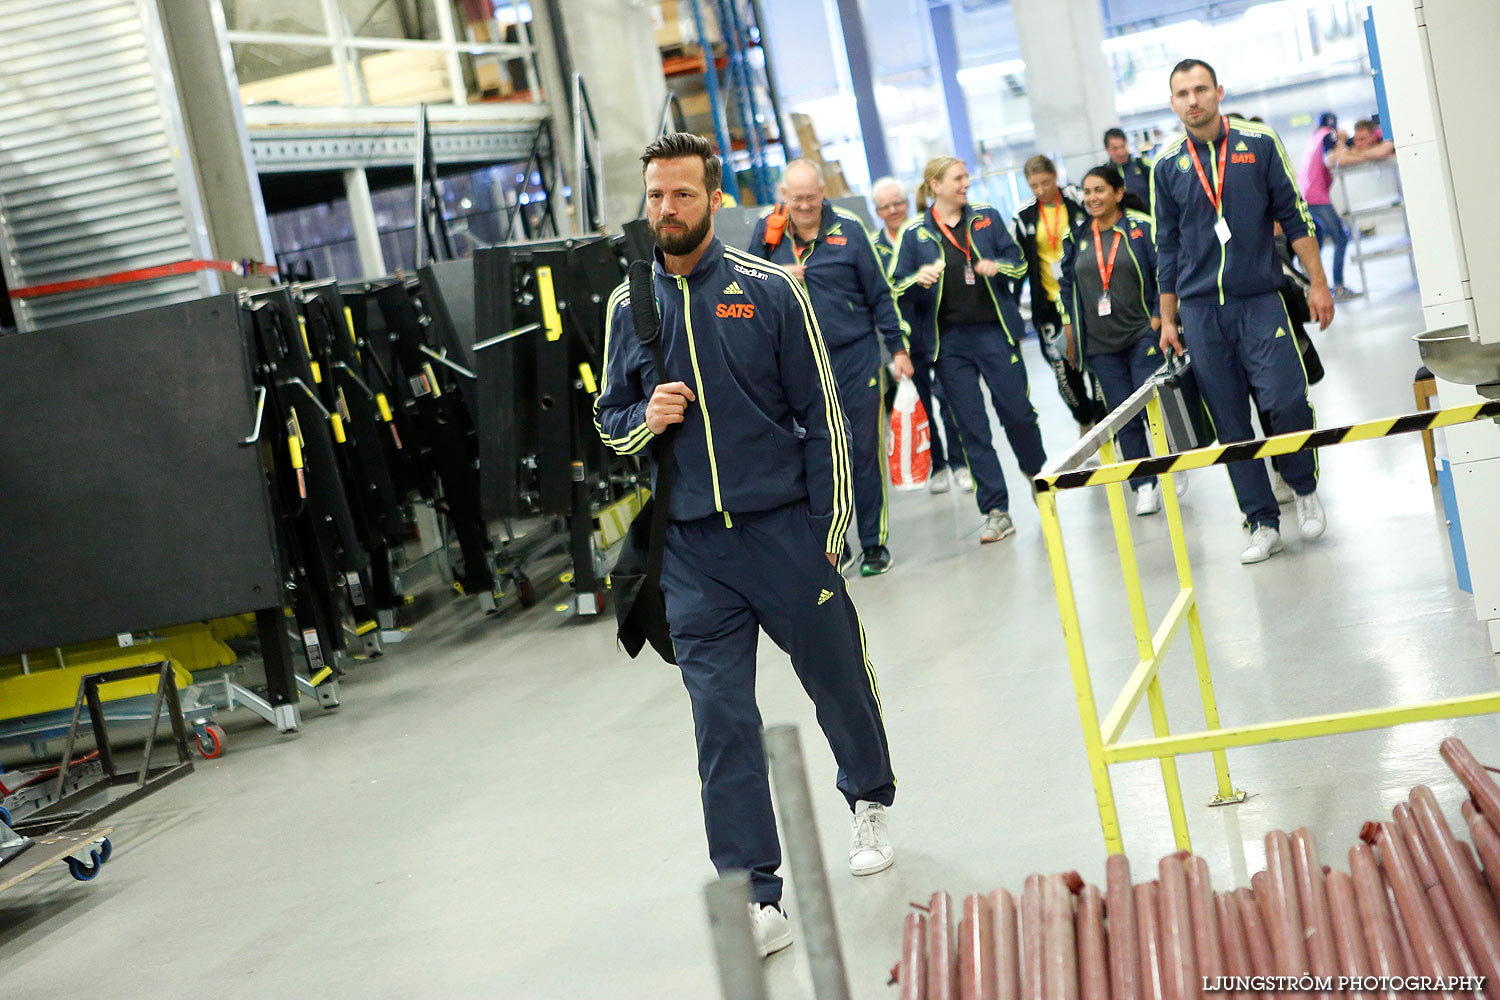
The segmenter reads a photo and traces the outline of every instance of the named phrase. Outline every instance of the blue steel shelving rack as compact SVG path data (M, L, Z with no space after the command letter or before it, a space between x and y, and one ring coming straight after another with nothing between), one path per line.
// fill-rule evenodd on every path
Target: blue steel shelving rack
M749 167L751 188L758 203L773 204L776 196L771 167L767 157L768 147L785 143L780 137L784 127L779 112L769 54L764 50L757 3L742 6L741 0L688 0L703 55L705 83L711 109L716 141L728 173L736 173L737 153L733 146L728 123L728 107L735 107L744 126L746 148L744 152ZM714 44L702 42L706 36L703 3L711 3L718 18L725 48L725 79L721 79ZM771 116L775 120L778 139L771 139L765 126L758 86L763 86L769 99ZM762 62L758 67L750 52L757 47L761 50Z

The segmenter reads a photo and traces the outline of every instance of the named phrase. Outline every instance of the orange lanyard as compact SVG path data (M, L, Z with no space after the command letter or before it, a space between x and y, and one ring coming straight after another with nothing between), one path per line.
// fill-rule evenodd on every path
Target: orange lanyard
M1117 251L1121 241L1121 233L1116 229L1111 229L1114 239L1106 266L1101 245L1102 241L1101 232L1096 218L1092 223L1096 258L1102 283L1103 294L1107 297L1113 270L1115 265Z
M817 241L817 237L803 244L802 250L798 249L797 245L800 239L794 233L792 246L795 262L800 265L809 257L815 246Z
M972 238L970 235L967 240L969 246L960 246L954 237L952 232L934 210L933 215L934 219L944 235L953 246L964 254L966 263L971 262L971 252Z
M1223 138L1217 165L1217 191L1211 188L1190 134L1187 139L1187 145L1200 182L1216 212L1222 215L1222 196L1228 156L1228 133L1227 118L1221 117L1221 127Z
M1040 232L1050 228L1052 233L1047 237L1047 242L1051 244L1054 253L1060 249L1060 240L1061 226L1057 224L1055 215L1051 227L1044 225L1047 218L1047 213L1044 207L1038 204L1038 228ZM1062 199L1060 197L1052 207L1059 214L1064 211Z

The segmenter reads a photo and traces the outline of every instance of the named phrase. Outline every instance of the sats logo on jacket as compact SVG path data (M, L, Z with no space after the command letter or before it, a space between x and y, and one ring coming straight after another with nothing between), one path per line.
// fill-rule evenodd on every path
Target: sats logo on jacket
M1252 164L1256 162L1256 155L1252 152L1244 153L1231 153L1231 163L1236 164Z
M826 241L829 245L840 246L846 245L848 241L847 237L841 236L827 236Z
M716 312L717 318L729 318L750 319L754 317L755 308L753 304L744 302L728 303L717 303Z
M988 218L981 218L976 221L973 227L975 231L985 228L990 225L992 220Z

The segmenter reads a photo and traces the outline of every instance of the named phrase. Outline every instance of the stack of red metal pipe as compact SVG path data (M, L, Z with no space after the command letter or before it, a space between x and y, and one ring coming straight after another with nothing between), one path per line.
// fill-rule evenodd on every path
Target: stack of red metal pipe
M1204 859L1182 852L1161 859L1155 880L1133 885L1128 860L1121 854L1107 859L1105 889L1086 884L1076 872L1027 878L1019 899L1004 889L963 899L955 928L950 895L941 891L906 915L901 958L893 974L901 1000L1200 1000L1201 994L1224 993L1224 1000L1259 1000L1273 992L1292 992L1302 1000L1368 1000L1402 994L1421 1000L1468 994L1500 1000L1500 788L1459 739L1449 738L1440 745L1443 756L1471 796L1461 807L1473 845L1454 836L1430 788L1417 785L1388 822L1368 822L1349 853L1349 873L1323 866L1310 831L1272 832L1266 836L1267 869L1251 878L1251 887L1215 893Z

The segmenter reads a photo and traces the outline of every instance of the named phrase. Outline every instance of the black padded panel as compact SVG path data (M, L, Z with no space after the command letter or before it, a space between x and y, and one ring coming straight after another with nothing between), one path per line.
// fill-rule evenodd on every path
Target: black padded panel
M254 400L246 342L234 297L217 297L0 339L0 632L0 655L278 606L281 602L272 515L258 448L239 445L253 425Z

